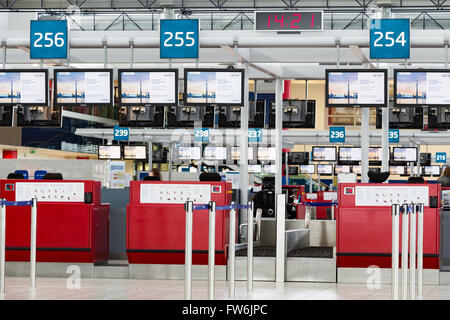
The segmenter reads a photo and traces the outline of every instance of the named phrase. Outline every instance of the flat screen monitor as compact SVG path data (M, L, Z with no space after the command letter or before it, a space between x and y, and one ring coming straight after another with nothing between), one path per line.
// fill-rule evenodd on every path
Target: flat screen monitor
M394 70L394 106L450 106L450 70L441 70L437 69L433 70L416 69L410 70Z
M232 106L243 106L244 102L244 69L184 69L184 102L186 106L202 106L209 105Z
M114 104L113 95L113 69L70 69L62 70L54 69L54 101L57 106L111 106Z
M434 165L432 166L424 166L422 170L423 175L428 176L440 176L441 172L441 167L438 165Z
M387 87L387 70L374 70L348 69L346 70L326 70L326 80L325 85L326 99L326 107L352 107L356 106L367 107L387 107L386 97Z
M121 160L122 155L121 152L121 146L119 145L99 145L98 148L98 159L107 160Z
M315 172L315 165L300 165L299 169L299 173L302 174L314 174Z
M356 173L358 175L362 174L361 173L361 166L359 165L354 165L356 166L352 166L351 169L352 173Z
M417 160L418 156L417 148L413 147L394 147L393 150L393 161L414 162L418 161Z
M123 148L123 156L125 160L146 160L147 158L147 150L145 145L134 146L130 145L124 145Z
M226 147L215 147L207 146L209 147L205 147L204 151L203 156L205 160L226 160L227 158L227 156Z
M333 171L332 165L328 164L318 164L317 167L317 172L318 174L327 175L332 175Z
M312 151L312 160L315 161L336 161L336 147L325 147L313 146Z
M48 70L33 70L5 69L0 71L0 106L7 106L21 105L25 106L48 106Z
M339 150L339 160L342 161L361 161L361 148L359 147L340 147Z
M419 166L419 174L417 169L418 167L416 166L414 166L413 169L413 175L422 175L423 171L421 166L420 168ZM411 171L410 167L408 165L406 168L406 175L410 175Z
M259 164L249 164L248 167L248 172L251 173L261 173L262 170L262 166Z
M382 148L380 147L369 147L369 161L378 161L376 162L382 161Z
M180 160L197 160L201 159L201 152L200 147L179 147L178 152L178 156Z
M118 91L119 105L140 106L150 105L155 106L161 105L164 106L178 106L178 69L118 69Z
M263 172L266 174L275 174L276 170L276 166L274 165L269 165L265 164L263 168Z
M404 175L406 171L405 172L405 167L403 166L390 166L389 169L391 175Z
M257 159L261 161L275 161L276 155L276 148L274 147L258 147L257 152Z
M232 147L231 152L231 160L239 160L240 158L240 147ZM253 161L254 159L254 151L253 147L248 147L248 161Z
M334 171L335 175L342 173L350 173L351 171L350 166L348 165L335 165L334 167Z

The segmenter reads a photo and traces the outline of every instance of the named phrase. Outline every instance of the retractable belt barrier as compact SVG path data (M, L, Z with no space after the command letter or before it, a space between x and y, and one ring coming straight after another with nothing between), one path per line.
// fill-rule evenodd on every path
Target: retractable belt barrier
M304 205L306 206L305 219L305 228L309 230L309 223L311 219L311 213L309 209L309 207L327 207L331 206L332 208L332 215L331 220L334 220L334 206L336 206L339 204L336 202L313 202L306 201L302 202L299 202L300 205Z
M391 209L392 217L392 259L391 280L392 300L399 300L399 260L400 214L402 215L402 250L401 254L402 284L402 300L416 300L416 240L417 242L417 268L418 272L417 281L417 298L423 299L423 239L424 205L423 203L416 204L410 204L404 204L401 206L397 204L392 205ZM408 243L409 245L409 266L410 270L409 279L410 292L408 298Z
M230 210L229 239L229 257L228 261L229 265L229 294L230 298L235 296L235 251L236 213L236 209L248 209L248 213L249 225L253 226L253 202L250 202L246 205L240 205L233 202L227 206L216 206L216 203L211 201L207 204L198 204L194 205L192 201L185 202L186 219L185 248L185 281L184 292L186 300L190 300L192 296L192 244L193 222L193 211L209 210L208 265L208 299L213 300L215 291L215 218L216 210ZM248 291L252 291L253 285L253 241L247 241L248 245L247 254L248 254L247 273ZM248 227L248 239L253 239L253 228Z
M28 201L7 201L4 199L0 199L1 213L0 219L1 221L1 229L0 252L0 293L5 293L5 270L6 236L5 238L6 230L6 207L11 206L31 206L31 228L30 251L30 269L31 287L35 289L36 283L36 233L37 211L37 199L33 198L32 200Z

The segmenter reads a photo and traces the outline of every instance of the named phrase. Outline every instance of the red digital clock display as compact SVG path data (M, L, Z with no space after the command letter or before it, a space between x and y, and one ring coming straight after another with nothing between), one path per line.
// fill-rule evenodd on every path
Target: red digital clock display
M323 11L284 11L270 12L264 11L258 12L255 12L255 30L262 31L323 31L322 23Z

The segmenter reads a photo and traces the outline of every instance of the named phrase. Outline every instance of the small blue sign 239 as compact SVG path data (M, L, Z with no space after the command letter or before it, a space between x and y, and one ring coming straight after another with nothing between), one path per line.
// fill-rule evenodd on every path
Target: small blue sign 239
M185 19L181 20L173 19L162 19L160 22L160 58L198 58L199 50L199 19Z
M372 19L370 25L370 59L410 59L410 19Z
M129 129L128 127L124 127L114 126L114 141L128 141L129 139Z
M66 20L50 20L46 21L40 20L34 21L30 21L30 59L67 59L68 28Z
M329 142L345 142L345 127L330 127L329 138Z
M446 163L446 152L437 152L436 154L436 158L435 162L438 163Z
M389 143L399 143L399 129L389 129Z

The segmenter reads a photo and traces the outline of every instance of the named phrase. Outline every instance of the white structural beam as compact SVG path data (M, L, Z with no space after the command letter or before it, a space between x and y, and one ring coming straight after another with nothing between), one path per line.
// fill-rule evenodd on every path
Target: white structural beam
M377 69L377 67L369 61L358 45L349 45L349 47L350 49L360 62L364 64L369 64L371 70L372 69Z
M81 113L64 110L62 110L62 118L69 118L88 121L92 122L99 123L111 126L114 126L119 124L120 123L116 120L100 117L90 115ZM98 129L101 130L106 130L104 129Z

